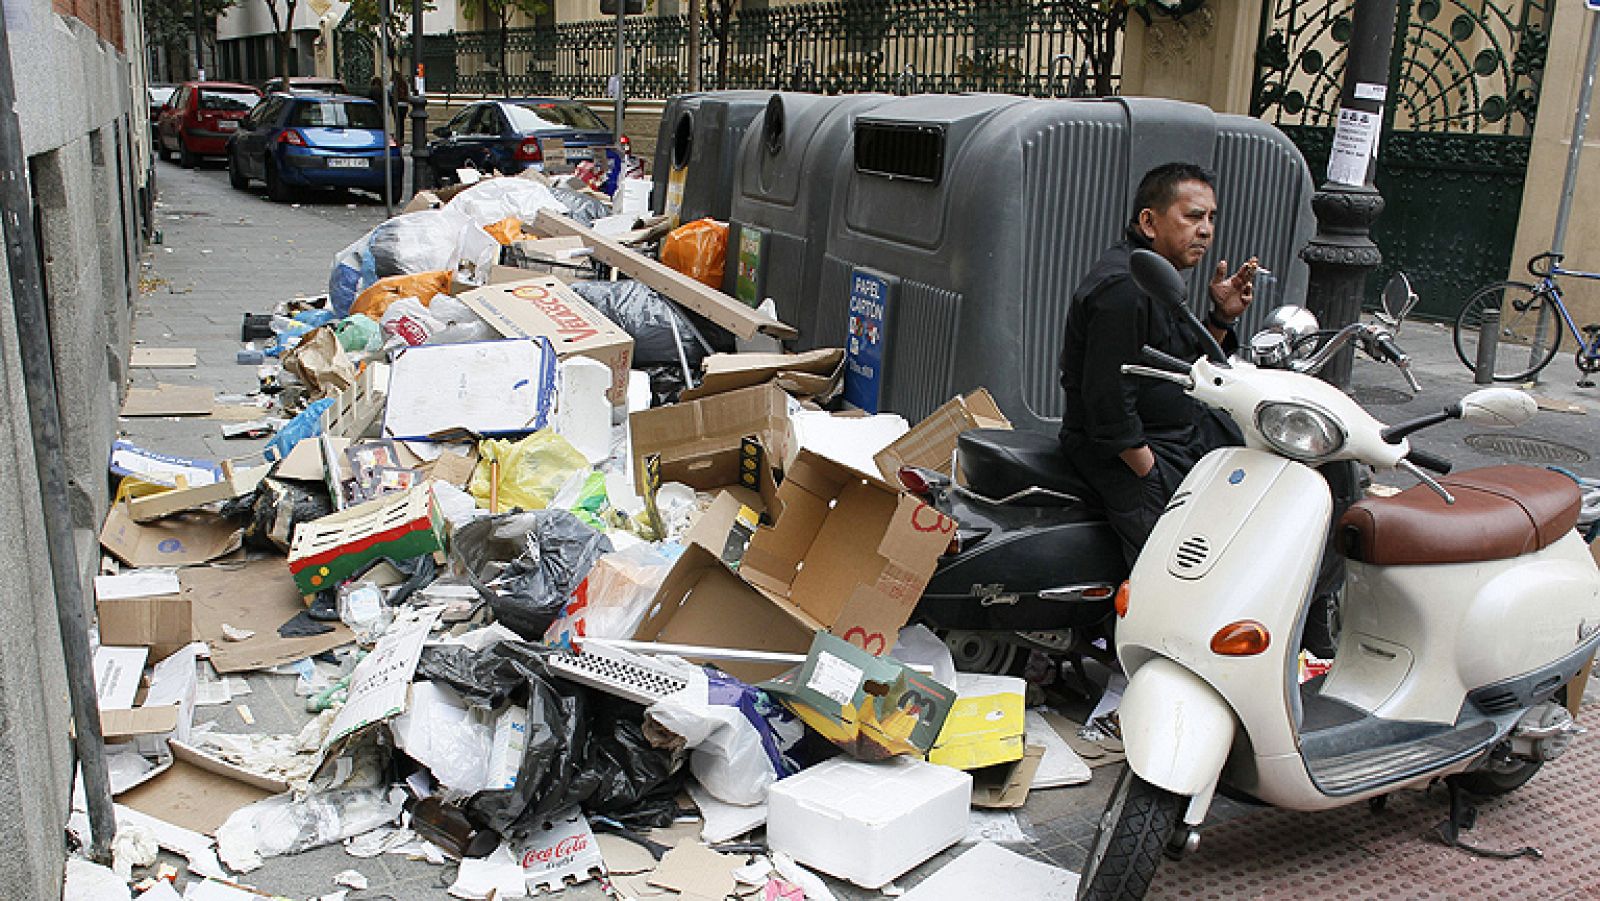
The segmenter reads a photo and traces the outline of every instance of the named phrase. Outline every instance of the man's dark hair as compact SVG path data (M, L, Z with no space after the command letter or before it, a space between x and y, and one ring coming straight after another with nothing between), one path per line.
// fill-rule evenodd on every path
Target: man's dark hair
M1183 182L1198 181L1215 190L1214 177L1210 171L1198 165L1179 162L1173 162L1158 166L1148 171L1142 178L1136 191L1129 227L1137 233L1139 213L1147 208L1159 211L1164 210L1177 200L1178 186Z

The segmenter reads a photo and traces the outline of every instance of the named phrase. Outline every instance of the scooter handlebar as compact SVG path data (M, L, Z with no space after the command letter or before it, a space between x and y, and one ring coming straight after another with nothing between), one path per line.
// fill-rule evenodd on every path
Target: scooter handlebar
M1449 460L1434 454L1413 447L1407 455L1407 459L1421 467L1442 475L1450 473L1453 468L1453 463Z

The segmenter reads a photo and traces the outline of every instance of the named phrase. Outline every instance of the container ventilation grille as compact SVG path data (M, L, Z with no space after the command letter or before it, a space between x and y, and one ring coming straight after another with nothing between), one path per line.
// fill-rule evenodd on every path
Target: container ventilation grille
M1183 570L1191 570L1202 566L1208 558L1210 553L1209 542L1202 536L1196 535L1187 539L1180 544L1176 552L1176 561L1179 568Z

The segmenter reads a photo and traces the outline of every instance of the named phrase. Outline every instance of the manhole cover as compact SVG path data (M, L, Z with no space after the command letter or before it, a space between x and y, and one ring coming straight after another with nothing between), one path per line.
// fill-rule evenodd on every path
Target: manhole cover
M1400 390L1383 386L1356 385L1351 388L1352 397L1363 405L1379 406L1402 405L1412 400L1412 395Z
M1466 444L1478 451L1503 457L1545 464L1563 464L1574 465L1590 461L1590 454L1578 448L1543 439L1501 434L1478 433L1469 435L1464 439Z

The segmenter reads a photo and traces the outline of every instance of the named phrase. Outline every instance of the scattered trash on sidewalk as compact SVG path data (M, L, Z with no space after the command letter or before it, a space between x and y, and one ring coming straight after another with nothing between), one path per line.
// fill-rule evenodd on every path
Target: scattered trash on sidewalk
M67 898L113 898L135 881L154 900L263 897L230 881L279 857L336 845L355 862L392 854L456 867L440 891L458 899L520 898L596 879L620 897L832 899L826 875L877 889L975 833L1025 841L1015 811L1035 792L1088 781L1090 768L1027 699L1029 684L1014 676L958 672L944 637L909 622L957 524L888 481L903 463L948 470L961 431L1010 425L985 390L954 399L920 423L843 408L844 349L738 352L741 342L794 337L794 329L721 292L727 225L704 220L669 233L665 218L613 211L579 177L532 174L430 192L335 255L327 294L246 315L240 338L260 368L261 392L223 398L253 416L224 432L276 432L259 458L212 463L118 440L107 467L121 483L100 535L106 562L95 586L99 641L96 670L118 804L117 873L70 863ZM1050 897L1071 876L982 843L908 897ZM132 400L123 415L209 415L216 392L162 387ZM305 718L284 729L270 695L255 696L259 727L241 697L267 676L291 678ZM322 899L363 896L370 879L354 867L335 874ZM175 884L150 871L158 846L191 861ZM145 348L138 366L193 366L182 348ZM619 197L647 198L647 182L624 178ZM992 869L980 890L971 870Z

